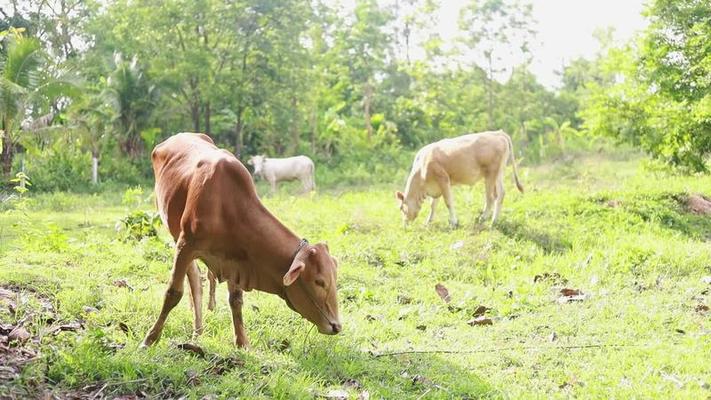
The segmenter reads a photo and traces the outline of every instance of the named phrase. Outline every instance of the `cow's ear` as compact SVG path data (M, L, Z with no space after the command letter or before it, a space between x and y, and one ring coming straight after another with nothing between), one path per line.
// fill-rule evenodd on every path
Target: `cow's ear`
M283 282L284 286L290 286L299 276L303 270L304 270L305 266L304 262L299 260L295 260L290 267L290 268L283 278Z
M398 191L396 191L395 194L396 199L403 201L404 199L404 194L402 192Z

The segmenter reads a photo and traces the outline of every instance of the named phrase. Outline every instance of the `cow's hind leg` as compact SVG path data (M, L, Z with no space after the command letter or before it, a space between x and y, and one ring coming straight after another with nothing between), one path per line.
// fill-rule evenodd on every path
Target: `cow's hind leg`
M216 287L216 279L212 272L208 270L207 277L208 275L209 287L209 291L208 310L212 311L215 309L216 303L215 297Z
M426 220L426 224L429 225L433 220L435 214L435 210L438 203L439 198L437 197L431 197L431 202L430 206L431 206L430 212Z
M503 174L500 174L496 181L496 198L494 206L492 218L491 222L492 226L495 222L501 209L505 194L505 191L503 181Z
M146 347L151 345L159 339L168 315L173 308L177 305L182 297L183 293L184 280L188 269L193 261L192 254L187 250L184 242L180 238L178 242L173 268L160 313L158 318L143 340L141 347Z
M242 314L243 298L243 290L230 280L228 280L229 299L229 303L232 313L233 323L234 327L235 343L238 347L249 347L249 342L245 333Z
M497 187L496 178L491 178L487 176L485 180L485 206L479 218L480 222L485 221L490 216L495 204L497 196Z
M187 271L187 276L190 288L190 298L194 314L193 329L193 337L195 338L201 334L203 330L202 307L202 283L200 277L200 272L196 262L193 260Z

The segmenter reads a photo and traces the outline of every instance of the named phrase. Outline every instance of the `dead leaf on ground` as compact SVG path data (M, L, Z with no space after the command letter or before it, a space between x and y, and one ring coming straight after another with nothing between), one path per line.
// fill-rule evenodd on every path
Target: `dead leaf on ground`
M484 314L492 309L488 307L483 305L480 305L474 310L473 315L474 317L478 317L484 315Z
M412 383L415 384L424 384L428 385L432 384L432 381L428 378L424 376L417 374L419 375L415 375L412 379Z
M241 359L234 357L224 357L226 358L219 357L212 361L211 366L204 371L207 373L218 375L222 375L238 367L244 367L245 361Z
M129 285L127 280L125 279L118 279L113 281L113 285L120 288L126 288L130 290L130 291L134 291L134 288L130 285Z
M76 332L83 329L83 325L80 321L76 321L53 327L49 329L47 333L56 335L60 332Z
M704 304L698 304L695 308L694 310L699 313L705 313L709 311L709 306L708 306Z
M439 283L435 285L435 290L439 296L445 303L449 303L451 300L451 298L448 290L443 284Z
M427 326L423 324L419 325L418 326L417 324L416 329L423 331L425 331L427 328Z
M362 384L356 380L352 378L347 378L342 382L345 388L360 389L362 388Z
M16 326L8 335L8 339L11 341L16 340L20 342L23 342L27 340L31 337L30 333L24 328L20 326Z
M123 322L119 322L118 325L121 331L122 331L126 334L128 334L130 333L130 329L127 324Z
M84 313L89 314L89 313L98 312L98 310L96 307L88 306L83 306L82 309Z
M484 316L480 316L476 318L471 319L466 323L470 325L471 326L476 326L493 325L493 320Z
M204 358L205 354L204 350L200 347L194 344L188 343L177 344L177 348L183 350L199 355L199 356Z
M367 390L363 390L365 391L360 392L357 398L357 400L369 400L370 398L369 392Z
M398 304L408 304L412 303L412 298L408 296L400 294L398 296L397 294L396 300Z
M190 369L186 371L186 379L187 377L186 383L190 386L196 386L200 385L201 381L199 375L195 370L190 370Z
M561 296L556 300L560 304L564 304L579 301L584 301L589 296L581 291L582 290L576 289L564 288L560 290Z

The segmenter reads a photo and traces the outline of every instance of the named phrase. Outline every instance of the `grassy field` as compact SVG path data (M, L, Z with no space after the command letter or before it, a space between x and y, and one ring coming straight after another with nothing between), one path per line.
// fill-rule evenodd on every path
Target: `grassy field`
M691 214L683 202L688 193L711 193L711 177L678 177L645 172L639 162L593 157L521 170L526 194L515 193L508 171L506 181L508 193L500 220L492 230L474 221L483 203L482 186L455 189L461 228L450 230L444 206L431 227L423 227L424 215L404 230L392 192L403 187L405 170L389 186L333 191L323 188L313 196L294 197L284 193L263 199L270 210L298 234L314 241L326 241L340 262L339 293L344 330L339 336L321 336L275 296L254 292L246 293L245 321L253 348L245 352L234 348L225 284L219 288L217 311L206 312L205 333L196 342L204 356L177 347L191 340L191 313L186 296L171 314L160 342L149 350L138 350L139 342L157 315L168 278L172 251L163 227L158 239L122 242L114 224L135 208L151 211L150 189L133 201L124 201L124 192L95 195L51 194L32 196L25 202L0 212L0 321L6 330L20 324L32 335L26 342L0 343L0 398L80 395L112 398L121 395L160 397L326 398L445 399L476 398L711 398L711 317L702 305L711 305L711 283L703 279L711 274L711 217ZM484 305L491 325L469 325ZM560 298L562 288L581 290L578 302ZM447 288L451 299L447 304L434 289L438 282Z

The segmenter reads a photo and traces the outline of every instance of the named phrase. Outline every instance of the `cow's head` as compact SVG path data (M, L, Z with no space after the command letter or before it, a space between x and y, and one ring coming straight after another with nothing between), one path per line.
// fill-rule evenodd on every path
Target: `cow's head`
M337 280L337 262L329 253L327 245L319 243L315 245L305 245L297 253L288 271L283 277L287 302L293 309L315 325L321 334L338 334L342 328L338 308L336 278Z
M421 202L416 201L408 196L405 196L402 192L398 191L395 194L395 196L398 201L398 205L401 212L403 216L403 221L407 223L415 219L420 211L421 206Z
M253 166L254 168L254 175L257 176L261 176L262 174L263 169L265 160L265 156L263 155L257 155L250 157L247 162L248 164Z

